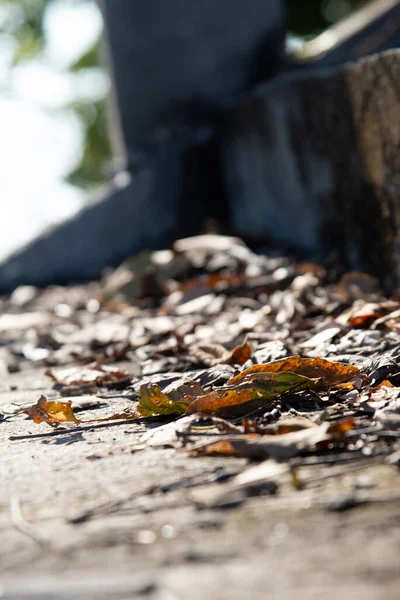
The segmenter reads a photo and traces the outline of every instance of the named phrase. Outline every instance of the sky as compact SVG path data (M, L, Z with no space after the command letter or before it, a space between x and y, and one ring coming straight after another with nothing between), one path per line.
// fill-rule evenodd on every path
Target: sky
M49 226L73 215L84 203L86 198L83 191L62 180L80 161L83 149L84 132L79 118L68 106L69 102L79 99L97 99L107 94L108 82L106 75L99 70L72 74L67 72L68 66L90 48L102 30L101 14L93 1L80 3L75 0L58 0L47 9L45 21L45 46L42 56L10 68L14 53L13 38L1 29L2 15L0 11L0 260L19 248Z

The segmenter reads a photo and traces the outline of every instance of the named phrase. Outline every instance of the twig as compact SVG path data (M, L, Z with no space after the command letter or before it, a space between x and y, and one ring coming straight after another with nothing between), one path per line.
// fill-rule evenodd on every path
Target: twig
M44 433L33 434L15 435L10 436L9 439L11 441L31 439L37 439L56 436L59 435L71 434L96 429L111 427L126 424L149 422L149 417L139 417L139 418L119 420L120 421L113 421L105 423L101 423L84 426L79 426L72 429L59 429L52 431Z
M304 479L300 479L302 486L307 487L313 486L314 483L318 488L320 483L329 479L346 475L362 470L366 467L366 461L358 461L351 464L346 465L345 468L337 467L332 466L332 467L329 471L315 475L309 477ZM368 464L369 468L372 464Z
M106 399L122 398L123 399L137 400L140 396L138 393L134 392L135 393L130 393L126 394L122 393L116 393L106 394L108 393L100 394L96 394L97 398Z
M357 461L369 462L372 458L391 455L391 451L381 451L369 456L365 455L360 451L352 451L354 452L340 453L323 456L312 456L301 458L295 458L290 461L291 466L297 468L313 466L333 465L343 463L347 463Z
M204 437L215 436L217 437L232 436L233 432L229 431L225 432L216 431L218 432L207 431L203 432L199 431L195 431L189 430L191 431L175 431L177 437L185 438L196 437ZM237 435L243 435L241 436L247 435L243 432L236 432Z
M382 438L400 438L400 431L394 431L385 429L378 427L370 427L362 429L349 431L346 435L346 439L363 435L375 435Z
M15 528L21 533L25 535L30 538L43 548L50 548L51 546L50 542L49 542L38 535L34 527L24 519L21 510L19 496L17 495L13 495L10 500L10 504L11 520Z

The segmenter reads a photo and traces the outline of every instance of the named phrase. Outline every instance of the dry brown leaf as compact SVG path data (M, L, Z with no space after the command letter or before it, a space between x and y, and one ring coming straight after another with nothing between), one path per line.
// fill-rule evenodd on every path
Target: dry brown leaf
M231 354L223 345L212 343L207 344L199 344L191 346L188 351L188 354L194 358L201 364L207 367L211 367L219 364L226 363L230 364Z
M265 432L274 435L285 435L289 433L306 429L318 427L315 423L307 419L293 418L288 418L280 421L275 425L269 426L268 425Z
M238 414L238 408L241 414L247 413L260 407L266 402L270 401L286 393L315 387L315 381L304 376L289 372L281 372L275 373L264 374L263 380L255 378L236 387L230 386L220 388L193 400L186 410L186 414L192 414L196 412L201 412L209 414L232 415L232 413Z
M336 362L332 362L319 357L315 358L303 358L297 355L271 363L256 365L250 367L228 381L228 385L236 385L245 381L249 381L255 377L266 374L274 373L291 372L314 380L318 380L318 387L327 387L345 382L358 375L360 370L357 367Z
M205 508L226 508L227 506L239 504L243 500L248 497L276 493L278 487L278 483L289 471L288 465L275 461L272 459L268 459L258 464L250 467L237 475L229 482L201 486L191 492L191 496L198 507ZM239 492L243 493L242 498Z
M201 454L207 456L225 456L241 458L244 457L248 457L252 454L248 454L247 446L249 442L249 438L231 441L229 440L225 440L209 443L203 446L198 447L194 450L196 454ZM261 456L258 452L257 457Z
M394 387L392 383L388 380L385 379L377 386L371 388L371 391L374 392L384 387L390 387L388 388Z
M347 391L347 392L351 391L356 387L358 387L357 382L358 384L357 380L353 380L355 381L349 381L344 383L338 384L334 386L334 390L339 392L343 392Z
M250 344L246 341L242 344L237 346L233 349L232 354L229 360L228 359L228 364L235 365L242 365L246 363L251 357L252 353L252 348Z
M85 420L81 420L76 417L73 410L71 400L63 401L49 401L46 397L42 395L35 405L23 411L32 418L35 423L40 423L45 422L51 425L68 422L74 422L75 424L98 423L121 419L122 420L138 418L140 415L137 410L125 409L120 413L116 413L112 415L101 418Z
M399 329L400 309L396 309L391 311L386 315L376 320L373 324L371 328L374 329L379 329L383 326L392 329Z
M338 322L353 328L369 328L375 320L381 318L385 311L384 311L379 303L359 303L359 301L354 304L354 306L337 318Z
M179 432L188 431L193 423L198 420L198 416L193 415L189 416L186 416L167 424L151 429L141 436L139 441L139 445L145 447L149 446L153 447L158 446L173 446L177 443L178 439L177 433Z
M344 274L337 286L337 292L339 296L346 300L352 299L363 298L367 295L379 292L380 288L379 281L374 277L368 274L360 272L351 272Z
M209 367L224 363L231 365L242 365L251 357L252 349L249 343L246 340L244 343L235 347L231 352L220 344L213 343L192 345L188 350L188 354L193 357L199 362Z
M218 455L241 457L288 459L294 457L302 451L308 450L323 442L328 441L333 439L333 435L329 433L329 424L325 423L319 426L309 428L282 435L267 435L263 436L255 434L247 434L239 436L226 436L224 440L205 444L193 449L197 453L204 454L209 456Z
M339 437L340 438L353 429L354 425L354 417L349 417L351 418L344 419L330 424L328 428L328 433L335 438Z
M389 401L395 399L400 396L400 388L396 387L392 385L383 385L384 381L380 385L374 388L371 388L371 392L370 397L371 402L380 402Z
M62 402L60 401L48 401L45 396L42 395L35 405L24 411L27 414L32 418L35 423L40 423L45 422L51 425L68 422L73 422L77 424L81 422L75 415L71 406L71 401Z
M381 317L381 313L372 312L374 313L366 313L352 317L348 321L348 325L353 328L363 329L367 328L377 319Z
M97 386L116 384L129 380L129 375L125 372L121 371L117 368L106 365L101 365L96 362L86 366L73 367L61 370L56 373L49 369L44 373L51 378L56 385L63 387L68 387Z
M212 290L216 290L221 291L225 289L241 285L245 280L244 276L240 275L220 274L208 274L195 279L187 280L180 284L179 289L181 291L186 292L190 290L194 290L205 293L207 293Z
M244 404L261 398L261 394L257 396L257 391L254 389L248 388L240 390L223 388L222 390L216 390L194 400L187 409L186 414L188 415L200 412L209 414L211 413L222 412L226 409L235 406Z

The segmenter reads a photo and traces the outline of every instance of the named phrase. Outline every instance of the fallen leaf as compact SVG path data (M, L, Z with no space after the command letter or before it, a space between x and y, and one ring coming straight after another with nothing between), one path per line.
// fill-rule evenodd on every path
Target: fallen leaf
M241 406L241 415L245 412L249 412L249 404L252 403L252 410L260 406L266 401L271 401L284 394L290 392L298 391L315 387L315 381L304 376L289 372L279 372L277 373L264 373L262 379L254 378L237 386L228 386L217 389L203 396L197 398L191 402L187 409L186 414L192 414L196 412L208 413L231 414L230 408Z
M333 436L341 438L347 433L353 429L354 425L354 417L343 419L330 424L328 428L328 433Z
M92 385L97 386L118 384L129 381L130 377L126 372L121 371L117 368L106 365L101 365L97 363L93 363L83 367L80 366L64 369L55 373L49 369L44 373L50 377L57 386L66 387L83 387Z
M271 457L279 460L292 458L301 452L313 448L318 444L333 439L332 435L329 432L329 424L325 423L321 425L281 435L267 435L263 436L255 434L247 434L239 436L225 437L223 441L212 442L195 447L193 452L210 456L219 455L240 457L263 458Z
M204 234L200 235L180 239L174 242L173 247L174 251L181 253L197 251L206 251L212 254L217 251L224 252L228 251L236 247L247 249L243 241L237 237L214 234Z
M185 381L177 385L171 386L173 385L168 386L162 391L166 394L175 402L182 402L186 404L191 401L189 398L192 399L197 397L202 396L206 393L202 386L195 381Z
M102 418L81 420L76 417L73 410L72 405L73 400L61 401L49 401L42 395L39 399L36 404L22 411L30 416L35 423L45 422L52 425L64 422L72 422L79 424L100 423L115 420L126 420L139 418L141 416L136 409L125 409L120 413L116 413Z
M375 320L381 318L384 312L380 304L376 303L368 303L360 300L355 302L351 308L343 313L336 319L339 324L349 326L353 328L369 328Z
M370 399L372 403L380 402L389 401L396 399L400 396L400 388L393 386L389 381L385 380L379 385L370 389Z
M334 337L338 335L341 331L341 327L331 327L321 331L310 338L301 344L301 348L309 348L311 349L316 348L321 345L332 341Z
M170 395L163 393L158 385L145 384L140 387L140 393L138 411L141 416L172 415L181 415L185 412L189 402L177 401L173 399Z
M356 367L326 360L319 357L315 358L301 358L298 354L286 359L270 363L252 366L242 372L228 381L228 385L235 385L252 379L259 376L263 377L273 373L291 372L299 376L303 376L310 379L318 380L318 387L326 387L345 382L358 375L360 370Z
M272 459L267 459L259 464L251 467L238 474L229 482L216 485L205 485L192 492L191 496L198 508L225 508L233 504L237 504L249 497L271 494L275 494L278 488L277 480L288 473L288 466L277 462ZM237 492L243 492L242 496L237 494ZM231 503L236 499L240 501Z
M221 363L233 364L230 362L232 355L223 345L212 343L207 344L200 344L191 346L188 351L189 356L195 358L198 363L207 367L211 367Z
M147 447L148 446L154 447L155 446L174 446L178 440L177 433L189 430L192 423L198 420L198 416L192 415L183 417L177 420L149 430L139 439L139 446Z
M12 314L5 313L0 316L0 332L6 332L12 330L26 330L32 328L42 327L51 323L51 315L46 312L25 312L21 314Z
M283 435L294 432L310 428L317 427L315 423L307 419L303 418L287 418L280 421L274 425L267 426L265 429L265 433L276 435Z
M205 294L215 290L221 291L229 287L235 287L244 283L244 276L224 274L211 274L194 279L188 280L180 284L179 289L184 292L188 292L190 290L196 290L198 294L203 293Z
M355 328L367 328L377 319L381 316L379 313L365 313L367 314L358 315L353 317L348 320L348 326Z
M368 274L360 272L350 272L343 275L337 286L337 292L339 296L346 300L352 299L363 298L367 295L378 293L380 289L379 281L374 277Z
M382 326L389 327L387 328L397 329L399 325L400 313L400 309L397 309L382 317L376 320L373 324L371 328L374 329L378 329Z
M228 364L235 365L242 365L246 363L251 357L252 353L252 347L246 340L244 343L235 347L232 352L230 359L228 360Z
M196 359L197 361L205 366L211 367L218 364L243 365L251 357L252 351L251 345L246 340L244 343L235 347L231 352L220 344L213 343L192 345L188 350L188 354Z
M28 409L24 410L25 413L32 418L35 423L40 423L45 422L51 425L67 422L73 422L79 425L80 421L76 417L71 406L71 401L48 401L45 396L41 395L37 403Z
M221 414L226 414L233 407L245 405L251 402L255 401L259 402L262 397L262 393L258 391L254 387L241 389L229 388L223 388L209 393L194 400L189 406L186 411L187 416L188 415L200 412L207 414L212 414L216 413Z

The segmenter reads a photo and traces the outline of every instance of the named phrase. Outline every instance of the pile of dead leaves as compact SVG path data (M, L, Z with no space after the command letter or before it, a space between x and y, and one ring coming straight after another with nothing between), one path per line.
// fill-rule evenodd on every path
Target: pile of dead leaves
M257 255L236 238L202 236L177 242L171 250L144 253L129 260L102 282L66 288L52 288L42 291L29 287L19 288L8 298L0 300L2 315L0 319L0 366L5 374L34 367L42 367L51 379L55 397L42 397L34 404L21 410L37 423L47 423L61 432L116 421L158 419L162 424L146 433L134 449L169 445L196 453L287 460L297 455L333 453L372 456L395 454L399 450L400 406L400 303L398 297L385 298L373 276L353 272L339 279L318 265L299 263L283 256ZM78 418L72 404L85 393L101 399L107 408L90 420ZM115 397L125 406L112 409Z

